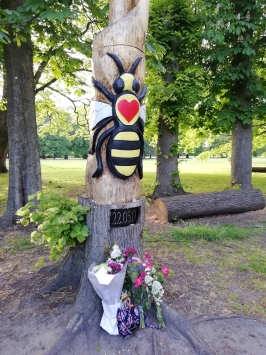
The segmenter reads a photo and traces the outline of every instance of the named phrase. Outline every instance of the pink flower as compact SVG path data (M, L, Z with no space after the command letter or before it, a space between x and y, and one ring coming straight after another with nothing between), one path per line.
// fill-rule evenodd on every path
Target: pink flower
M128 257L130 256L134 256L132 255L137 254L137 250L136 249L132 247L127 247L129 248L125 249L124 254L124 256Z
M145 274L147 273L143 271L142 273L141 271L140 278L143 280L144 279L147 274Z
M152 262L148 262L146 265L146 268L152 269L153 265L152 266Z
M146 255L145 253L145 258L149 260L151 260L151 255L147 253Z
M160 268L162 272L163 272L165 277L167 277L169 274L169 269L166 267L162 267Z
M142 282L143 281L141 277L140 277L136 278L134 285L136 289L137 288L141 286Z

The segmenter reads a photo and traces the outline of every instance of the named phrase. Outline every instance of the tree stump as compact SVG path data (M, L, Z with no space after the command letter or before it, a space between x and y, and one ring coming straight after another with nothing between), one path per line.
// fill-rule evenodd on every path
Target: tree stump
M159 220L163 222L173 221L179 219L183 219L203 216L212 215L244 212L254 210L263 209L265 206L265 199L261 191L257 189L251 189L249 190L235 190L207 193L193 194L160 198L155 201L155 212Z

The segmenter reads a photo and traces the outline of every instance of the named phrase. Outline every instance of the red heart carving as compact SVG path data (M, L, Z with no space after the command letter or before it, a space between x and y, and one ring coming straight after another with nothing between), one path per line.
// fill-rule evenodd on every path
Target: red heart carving
M137 100L132 100L130 103L128 100L124 99L118 103L118 109L123 116L124 116L128 123L129 122L130 122L139 111L139 104Z

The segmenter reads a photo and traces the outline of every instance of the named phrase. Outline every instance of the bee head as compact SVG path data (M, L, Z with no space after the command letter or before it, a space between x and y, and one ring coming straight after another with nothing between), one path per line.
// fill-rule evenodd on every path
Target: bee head
M135 70L139 63L142 59L141 57L138 57L133 64L129 72L125 72L125 71L121 62L119 58L115 55L111 53L107 53L114 61L116 64L119 70L120 76L114 81L113 86L114 91L118 94L126 90L133 91L136 93L139 91L140 86L139 81L135 78L133 74Z

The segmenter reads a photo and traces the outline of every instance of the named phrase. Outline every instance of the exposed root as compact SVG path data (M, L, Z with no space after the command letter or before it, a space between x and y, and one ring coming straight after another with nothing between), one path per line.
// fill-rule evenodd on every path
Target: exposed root
M58 265L58 271L56 275L43 287L39 290L44 293L52 291L56 291L62 288L71 286L75 287L79 285L81 277L83 271L85 255L85 243L81 243L74 248L70 248L70 249L64 260Z
M3 216L0 217L0 229L2 229L7 228L12 226L17 223L16 222L15 211L14 212L6 211Z

